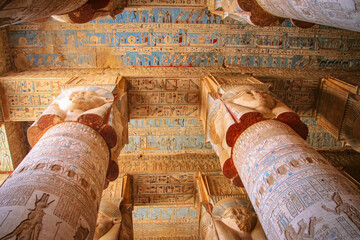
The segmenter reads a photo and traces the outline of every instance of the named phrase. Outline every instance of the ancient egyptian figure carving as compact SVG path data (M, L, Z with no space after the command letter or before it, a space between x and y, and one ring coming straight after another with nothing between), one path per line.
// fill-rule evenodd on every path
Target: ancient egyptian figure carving
M253 86L247 85L235 87L230 90L225 92L221 97L221 101L219 98L213 103L221 105L218 110L210 120L209 133L213 148L219 157L222 163L230 157L231 148L226 144L226 134L229 127L235 123L229 111L231 112L234 117L238 120L245 114L251 112L259 112L266 118L275 118L282 113L287 112L294 112L283 103L273 98L268 92Z
M202 239L212 239L216 240L221 239L252 239L252 233L257 223L257 217L254 211L250 209L250 206L240 205L237 202L237 200L231 199L224 199L216 204L212 212L205 211L202 215L201 219L201 223ZM229 208L229 204L232 205Z
M221 217L221 220L229 226L236 227L236 225L238 229L243 232L249 233L254 229L257 220L255 212L251 211L249 207L245 206L235 206L230 208L229 208L225 211Z
M259 112L267 118L274 118L278 115L283 112L294 112L283 103L277 100L270 95L269 92L250 85L236 87L224 93L222 97L225 103L230 105L229 108L234 108L234 110L238 110L241 115L247 112L254 111Z
M311 216L309 224L306 224L302 218L298 223L299 229L297 233L292 225L290 225L290 224L285 227L285 236L287 240L295 240L310 239L314 238L315 230L316 218ZM309 225L308 233L304 233L307 229Z
M332 212L339 215L342 213L345 213L348 217L356 226L360 231L360 211L357 209L352 205L343 202L341 197L339 193L337 192L335 192L332 197L332 199L336 204L335 210L330 209L324 205L322 205L322 208L327 211L330 212Z
M117 240L118 238L122 220L122 215L119 207L121 200L115 199L109 200L102 200L99 211L95 231L94 240Z
M105 91L100 91L103 89L99 89L96 91L91 91L87 89L79 88L80 89L74 88L76 89L67 90L63 91L43 114L44 115L52 114L56 115L61 118L62 116L66 117L62 120L67 120L74 121L78 120L81 114L96 114L100 116L104 116L104 115L111 105L114 97L110 94L107 96Z
M37 240L39 236L39 234L42 228L42 221L45 214L44 209L48 207L54 200L50 202L48 202L50 194L43 193L42 197L39 200L36 195L35 205L34 209L29 209L30 211L28 215L27 219L24 220L10 233L1 238L1 240L11 239L11 238L16 236L16 239L33 240Z
M47 129L56 124L66 121L76 121L92 127L94 130L98 130L103 127L107 123L114 99L114 96L109 92L101 88L91 87L77 87L75 88L63 90L61 94L54 100L35 123L29 128L28 135L29 142L31 146L34 146L35 144Z

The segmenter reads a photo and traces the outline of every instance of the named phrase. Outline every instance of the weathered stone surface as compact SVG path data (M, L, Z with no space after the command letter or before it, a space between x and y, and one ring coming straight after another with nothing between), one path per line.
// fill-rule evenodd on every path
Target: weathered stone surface
M35 239L51 239L55 237L61 239L71 239L75 236L92 238L94 233L97 213L105 180L107 167L110 156L106 142L96 131L89 127L79 123L66 122L56 125L47 131L0 189L0 215L3 223L0 228L0 236L4 238L21 237L25 234L33 235Z
M1 14L0 23L0 27L13 24L29 21L44 19L44 18L49 19L51 15L58 14L62 14L70 12L82 6L87 0L60 0L52 1L42 0L34 2L30 1L12 0L14 1L1 1L0 8L0 16Z
M358 2L355 0L339 1L333 2L310 0L285 0L281 1L275 0L256 0L263 9L270 13L280 17L290 18L303 21L325 25L356 31L360 31L359 16L360 18L360 11L357 6Z
M359 198L360 192L356 186L327 162L322 156L313 149L290 128L286 125L280 122L272 120L265 120L257 123L245 130L236 141L233 152L234 163L266 233L269 239L288 239L312 237L336 236L341 239L346 239L356 237L360 235L359 214ZM351 229L351 231L344 230Z

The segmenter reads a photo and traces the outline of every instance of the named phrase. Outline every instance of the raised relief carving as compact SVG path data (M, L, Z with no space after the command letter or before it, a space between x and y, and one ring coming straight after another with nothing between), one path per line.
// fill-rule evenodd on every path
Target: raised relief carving
M122 220L122 214L120 210L120 205L121 199L105 199L101 201L95 231L94 240L117 240L120 233L120 229Z
M54 200L49 202L48 203L50 195L45 193L44 192L40 199L39 200L36 194L35 206L34 209L29 209L30 211L28 215L27 219L24 220L10 233L1 238L1 240L11 239L11 238L16 236L16 239L24 239L35 240L39 239L39 234L41 230L43 225L42 221L45 214L44 208L45 210L50 204L54 202Z
M280 102L275 100L269 93L270 92L257 88L259 87L247 86L239 86L229 91L224 93L222 97L225 103L231 104L229 108L233 107L241 113L245 113L251 111L256 111L261 113L268 118L272 118L276 115L278 115L279 108L281 103L282 107L286 106ZM286 108L286 111L292 112L291 108ZM277 106L276 111L274 108Z
M219 202L212 207L212 204L209 203L204 205L202 209L203 212L201 218L201 235L202 239L212 239L216 240L221 239L239 239L246 238L253 239L251 234L255 227L257 223L257 218L255 213L248 202L235 198L228 198Z
M99 88L75 87L77 88L68 89L64 90L49 106L35 123L29 128L28 133L29 142L31 146L34 146L37 141L48 128L58 123L65 121L77 121L90 126L97 131L107 123L107 116L112 107L112 103L114 100L114 96L109 92L103 89Z
M249 207L245 206L235 206L229 208L225 210L221 217L221 220L229 226L233 226L231 227L237 226L240 231L250 233L254 228L256 224L257 219L256 214L253 210L252 212ZM235 221L235 226L234 224Z
M291 225L290 224L285 227L285 238L288 240L296 240L309 239L313 239L315 235L315 225L317 220L316 217L311 217L308 226L304 221L304 219L301 219L298 223L299 228L297 232L295 230L293 226ZM307 229L308 229L308 233L305 233Z
M246 75L242 75L241 81L237 84L232 80L235 76L227 75L223 77L210 75L203 79L201 92L202 108L201 113L207 113L205 120L205 129L213 148L218 156L219 156L224 176L230 179L237 186L242 186L242 182L235 167L232 157L233 152L232 149L237 138L249 127L257 122L269 119L276 119L287 124L301 136L305 139L308 133L307 126L301 121L299 116L282 102L273 97L268 90L269 85L265 84L250 76ZM271 175L267 177L268 184L272 185L275 177ZM203 104L205 100L208 104Z
M348 203L344 203L339 193L337 192L336 192L332 195L332 199L336 204L336 206L334 210L331 209L322 204L322 208L328 212L332 212L338 215L345 213L348 217L360 231L360 211L354 206Z

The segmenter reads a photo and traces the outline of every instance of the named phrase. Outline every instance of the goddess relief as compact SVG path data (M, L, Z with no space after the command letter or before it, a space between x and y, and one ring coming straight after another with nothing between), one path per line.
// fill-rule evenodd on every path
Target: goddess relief
M207 211L202 214L201 219L201 235L202 239L210 240L231 239L229 240L247 239L249 240L254 239L259 240L266 239L265 235L257 219L256 213L252 209L250 205L240 205L238 199L234 198L228 198L216 203L211 213Z
M271 96L268 91L265 91L255 86L248 85L244 85L230 89L232 90L226 91L220 98L222 99L216 99L210 109L214 107L219 106L216 112L209 120L209 134L210 140L215 151L220 158L222 165L231 156L231 149L226 140L226 135L230 126L236 123L235 120L242 122L241 121L241 117L248 113L260 113L264 118L271 119L275 118L285 112L294 112L290 108L280 101Z

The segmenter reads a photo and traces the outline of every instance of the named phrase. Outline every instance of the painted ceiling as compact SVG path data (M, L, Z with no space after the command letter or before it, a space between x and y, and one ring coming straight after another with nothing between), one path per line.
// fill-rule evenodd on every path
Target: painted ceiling
M26 24L9 26L9 39L13 62L20 68L25 67L43 68L56 67L98 67L103 68L125 66L147 67L152 66L211 66L234 65L257 67L278 67L282 68L313 67L332 67L348 69L360 69L359 57L360 43L360 33L317 25L309 29L302 29L295 27L288 21L276 27L259 28L227 18L223 20L218 16L212 15L209 11L202 9L203 3L197 0L188 0L189 6L194 5L198 7L179 7L178 3L170 4L166 7L160 7L148 0L153 7L146 6L136 7L131 5L114 19L109 17L97 19L85 24L69 24L52 21L41 24Z
M237 194L242 196L246 193L232 187L217 174L221 171L217 156L213 152L209 143L205 143L202 124L198 119L200 77L208 72L217 71L230 71L235 68L240 72L254 73L260 80L271 84L271 91L299 114L310 129L309 143L319 149L341 149L341 144L317 124L313 118L321 73L360 71L360 33L317 25L309 29L295 28L288 20L276 27L261 28L213 15L205 9L205 0L130 0L129 7L115 18L101 18L86 24L76 25L51 21L40 24L26 24L10 26L6 31L0 31L1 39L7 39L0 42L0 74L8 71L11 64L15 71L38 70L31 75L13 73L1 78L10 106L15 121L33 121L58 93L60 84L77 74L120 74L126 78L130 103L129 143L123 150L119 162L120 172L134 174L134 190L136 205L133 213L134 229L142 240L156 235L165 239L196 239L198 223L194 179L194 172L203 171L213 175L209 177L215 201L222 195ZM1 151L7 153L8 147L1 145ZM276 75L266 74L261 75L261 71L267 71ZM286 74L297 70L302 74Z
M22 24L8 27L8 37L11 61L18 70L31 69L70 68L118 68L132 65L134 73L140 68L165 67L215 67L258 67L294 69L298 68L360 70L360 33L317 25L309 29L296 28L288 20L278 26L261 28L227 18L223 19L204 9L206 3L200 0L170 1L132 0L127 8L114 19L107 17L100 18L85 24L71 24L58 22L53 20L40 24ZM123 153L186 153L197 152L207 153L211 152L210 146L203 142L203 134L201 130L201 123L196 120L199 107L199 76L184 76L180 74L170 77L131 77L127 79L131 109L130 134L129 144L124 149ZM305 79L285 79L264 78L263 81L272 83L272 92L304 117L313 117L319 78ZM44 86L44 91L49 93L42 98L22 99L18 96L11 100L13 105L25 106L32 102L36 105L48 104L52 96L48 90L58 85ZM316 133L310 142L318 147L339 145L323 131L320 135ZM34 91L42 87L39 83Z

